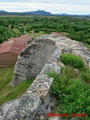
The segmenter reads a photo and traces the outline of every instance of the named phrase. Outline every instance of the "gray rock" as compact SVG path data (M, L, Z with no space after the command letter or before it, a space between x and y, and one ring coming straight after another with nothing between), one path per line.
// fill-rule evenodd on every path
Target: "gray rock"
M5 116L7 115L9 110L10 110L12 111L8 114L11 116L12 115L13 116L14 115L16 111L16 107L19 105L20 99L16 99L18 100L12 100L4 104L0 109L0 120L6 120ZM10 119L11 119L11 118L10 117ZM7 120L8 120L8 119L7 118Z
M54 53L53 51L53 53L50 58L49 57L48 63L56 62L56 63L60 60L61 50L57 48L55 51Z
M90 66L90 59L87 59L87 64L89 68Z
M32 77L36 77L37 73L38 75L39 73L47 62L48 62L48 60L51 55L55 50L56 49L55 42L51 41L53 40L46 39L48 40L40 39L36 41L35 44L30 45L25 48L20 54L16 63L14 73L13 80L11 84L12 85L16 85L25 80Z
M38 75L30 87L27 91L27 93L35 95L40 97L41 100L45 99L48 94L50 87L53 81L53 78L48 77L46 74L41 74L39 75Z
M61 73L61 69L58 63L52 62L54 63L48 64L46 64L42 71L41 70L40 74L46 74L46 72L54 72L54 71L60 75Z
M64 68L65 66L60 60L58 63L61 68Z
M73 50L69 48L65 48L64 51L67 53L71 53L72 51Z
M19 103L20 104L14 107L12 105L11 107L8 111L6 115L4 116L2 120L33 120L35 115L36 115L36 113L40 106L41 102L38 96L31 95L27 94L25 94L21 99Z
M74 69L74 70L76 73L77 75L79 72L79 70L78 69Z

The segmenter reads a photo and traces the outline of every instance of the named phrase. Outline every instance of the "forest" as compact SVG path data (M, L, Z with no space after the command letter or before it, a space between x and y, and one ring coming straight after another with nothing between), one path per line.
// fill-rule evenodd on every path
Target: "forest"
M25 17L27 16L22 17L24 16L20 17L15 16L13 17L0 17L0 43L1 43L9 39L10 38L17 37L27 33L29 33L30 34L33 30L36 33L38 33L42 31L42 32L46 34L50 34L52 32L57 32L65 34L65 35L74 40L80 41L86 43L88 45L90 45L90 18L74 17L49 17L35 16Z

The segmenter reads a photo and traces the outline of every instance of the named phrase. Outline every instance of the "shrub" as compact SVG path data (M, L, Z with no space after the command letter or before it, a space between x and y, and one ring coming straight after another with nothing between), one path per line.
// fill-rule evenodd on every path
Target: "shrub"
M53 94L57 97L59 93L58 89L59 91L59 86L60 78L56 72L47 72L47 75L53 78L54 78L54 84L52 84L51 89L52 89L51 92Z
M81 57L73 55L74 54L67 53L69 54L62 54L60 58L61 61L66 65L70 65L77 69L84 69L85 68L85 64L81 58Z
M81 72L81 79L89 83L90 83L90 70L86 71L85 73L85 71Z

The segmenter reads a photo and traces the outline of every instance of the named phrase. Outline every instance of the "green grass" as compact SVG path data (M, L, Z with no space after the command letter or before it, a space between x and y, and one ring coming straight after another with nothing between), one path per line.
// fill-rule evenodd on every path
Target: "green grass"
M90 45L86 43L84 45L87 47L90 52Z
M66 65L70 65L75 68L78 69L85 69L85 64L81 57L79 56L74 55L69 53L65 54L63 54L65 53L61 54L60 60Z
M37 33L35 33L35 37L39 37L43 35L47 35L46 34L44 31L40 31ZM34 35L34 31L33 30L29 32L33 39Z
M6 102L13 99L18 98L22 96L33 81L33 79L27 80L18 85L14 87L10 86L10 84L12 80L13 75L14 67L10 67L6 68L0 68L0 105L1 105Z
M79 73L76 73L73 67L67 66L62 69L62 76L59 76L57 73L53 72L54 73L50 72L46 73L51 77L54 78L54 81L51 87L51 95L53 95L55 97L57 105L53 109L54 112L57 113L62 113L62 114L66 113L70 114L74 113L77 114L84 113L88 115L89 115L90 107L90 79L88 79L90 75L90 69L87 68L87 71L79 71ZM86 118L84 119L87 120L90 118L88 117ZM76 119L79 120L79 119L80 118ZM70 118L68 119L70 120ZM82 120L84 120L83 118Z

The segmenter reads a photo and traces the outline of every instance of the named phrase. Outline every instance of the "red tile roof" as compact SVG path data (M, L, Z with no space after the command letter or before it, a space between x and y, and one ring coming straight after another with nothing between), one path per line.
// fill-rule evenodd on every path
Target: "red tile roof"
M31 38L30 37L27 33L27 35L23 35L20 37L9 39L9 40L5 42L0 45L0 53L4 53L8 52L16 54L19 54L22 49L23 51L24 47L25 49L26 41Z

